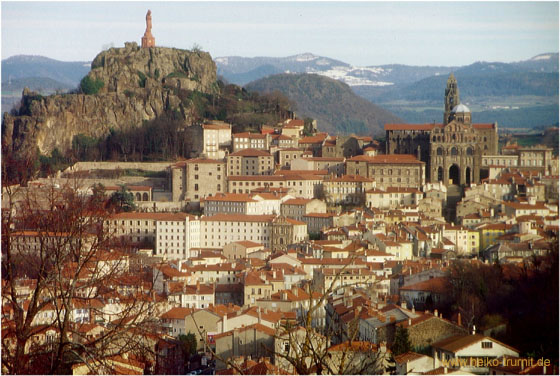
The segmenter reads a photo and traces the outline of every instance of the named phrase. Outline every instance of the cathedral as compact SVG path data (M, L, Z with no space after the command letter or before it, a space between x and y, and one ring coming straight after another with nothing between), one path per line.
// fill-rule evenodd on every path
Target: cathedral
M472 123L470 108L460 102L459 91L455 77L452 72L447 81L447 86L445 90L445 106L442 123L416 124L386 124L386 154L414 154L420 160L426 163L426 180L433 183L441 181L446 185L469 185L473 183L479 183L481 178L481 164L483 155L498 155L498 144L497 123Z

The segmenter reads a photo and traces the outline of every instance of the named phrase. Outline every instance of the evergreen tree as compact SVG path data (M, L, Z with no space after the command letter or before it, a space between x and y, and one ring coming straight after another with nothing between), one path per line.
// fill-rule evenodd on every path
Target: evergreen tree
M409 337L408 329L398 326L397 329L394 343L392 347L392 352L394 356L395 356L411 351L412 346Z
M112 206L116 207L118 211L130 212L135 210L136 206L134 203L134 197L132 193L123 185L120 190L113 193L110 198L109 201Z

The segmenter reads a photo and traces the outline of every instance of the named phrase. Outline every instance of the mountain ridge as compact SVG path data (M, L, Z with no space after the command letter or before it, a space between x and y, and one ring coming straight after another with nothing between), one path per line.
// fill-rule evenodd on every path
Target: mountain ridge
M402 122L400 118L388 111L356 95L347 84L324 76L314 74L294 73L288 74L284 73L267 77L253 82L245 86L246 90L256 91L260 93L280 92L296 104L296 114L301 117L310 117L317 120L319 130L328 132L332 134L348 134L352 133L377 136L382 136L384 132L383 127L385 123Z

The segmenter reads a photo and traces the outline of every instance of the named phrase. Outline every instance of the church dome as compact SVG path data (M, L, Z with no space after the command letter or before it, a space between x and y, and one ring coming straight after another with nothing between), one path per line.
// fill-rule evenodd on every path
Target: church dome
M459 104L452 109L451 113L464 113L471 112L469 108L465 105L463 104Z

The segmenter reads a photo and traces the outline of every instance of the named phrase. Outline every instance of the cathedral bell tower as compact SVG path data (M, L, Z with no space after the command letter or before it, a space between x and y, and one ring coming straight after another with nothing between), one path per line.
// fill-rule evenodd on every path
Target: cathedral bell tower
M454 107L460 104L459 91L457 85L457 81L452 72L447 81L447 86L445 92L445 107L443 123L445 125L449 123L451 115L451 111L452 111Z

